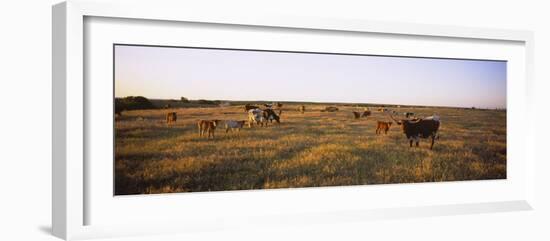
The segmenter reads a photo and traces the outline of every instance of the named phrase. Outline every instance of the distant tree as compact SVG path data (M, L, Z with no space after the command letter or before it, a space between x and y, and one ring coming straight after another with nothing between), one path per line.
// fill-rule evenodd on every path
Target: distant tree
M200 104L213 105L217 105L221 104L221 101L217 100L211 101L213 100L208 100L201 99L197 100L197 103Z
M147 98L140 96L127 96L129 97L119 98L115 98L115 114L120 115L122 114L122 111L129 110L150 109L154 109L155 107Z
M185 97L182 97L180 98L181 102L185 103L189 103L189 99Z

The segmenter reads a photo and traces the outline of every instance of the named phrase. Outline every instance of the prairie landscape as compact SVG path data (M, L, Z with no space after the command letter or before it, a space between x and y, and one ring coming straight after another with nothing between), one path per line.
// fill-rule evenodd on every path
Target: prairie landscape
M292 51L114 44L114 195L121 195L316 187L507 179L507 139L506 124L507 62L503 60L464 59L422 56L390 56L353 53L330 53Z
M370 107L372 115L355 119L352 111L362 112L365 108L349 104L297 103L285 103L281 109L281 124L269 123L267 127L245 125L240 131L225 131L223 120L247 120L248 114L241 103L233 102L226 106L207 106L167 107L163 109L127 110L115 119L115 195L260 189L382 184L501 179L506 179L506 111L490 109L427 107L398 107L388 108L396 119L405 119L404 112L412 112L420 118L437 114L441 119L438 135L432 150L430 150L430 139L420 139L420 147L410 147L401 126L391 119L388 112L378 111L376 107ZM214 138L199 137L197 121L214 119L222 120L216 129ZM388 132L376 135L377 121L393 122ZM178 117L175 123L166 123L166 114L175 111ZM339 110L333 112L323 111L328 106L335 106ZM306 112L298 111L301 105L305 106Z

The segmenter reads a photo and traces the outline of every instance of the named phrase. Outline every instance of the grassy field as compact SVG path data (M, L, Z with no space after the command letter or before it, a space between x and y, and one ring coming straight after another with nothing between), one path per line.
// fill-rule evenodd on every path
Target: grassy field
M373 110L372 116L355 120L351 111L362 111L363 107L339 106L339 112L320 112L326 105L306 105L307 111L303 114L297 111L298 106L284 105L280 125L261 127L244 128L239 132L225 133L225 129L217 128L215 140L199 138L196 122L200 119L247 120L247 115L240 106L201 108L186 108L126 111L115 122L115 195L133 194L281 188L350 185L500 179L506 178L506 111L445 108L392 108L399 112L412 111L418 116L428 116L436 113L441 117L440 138L430 151L428 139L421 139L420 147L410 148L400 126L393 124L387 135L375 135L376 120L390 121L387 114ZM169 125L165 123L166 112L177 111L177 124Z

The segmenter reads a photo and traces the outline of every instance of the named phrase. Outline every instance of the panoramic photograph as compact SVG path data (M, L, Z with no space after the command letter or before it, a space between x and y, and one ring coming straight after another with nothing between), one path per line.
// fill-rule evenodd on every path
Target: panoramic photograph
M113 49L114 67L114 103L113 107L114 133L114 195L124 195L341 186L462 181L507 179L506 103L507 61L487 60L301 52L115 44Z

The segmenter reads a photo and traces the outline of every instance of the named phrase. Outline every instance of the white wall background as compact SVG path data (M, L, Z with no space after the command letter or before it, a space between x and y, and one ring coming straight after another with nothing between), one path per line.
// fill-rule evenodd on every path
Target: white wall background
M546 173L549 169L550 152L546 152L550 127L546 122L550 115L546 107L550 97L550 70L547 66L550 58L550 15L545 1L462 0L458 1L425 0L371 1L359 0L307 1L277 0L261 1L221 0L216 2L202 1L189 5L208 8L213 12L230 11L237 13L257 11L306 16L339 17L375 20L531 30L535 32L535 58L536 112L538 139L537 187L535 211L526 212L471 215L328 225L306 225L285 229L245 230L228 230L222 233L203 233L166 237L149 237L116 239L121 240L218 240L222 239L255 240L284 240L288 239L319 240L550 240L548 226L550 222L550 176ZM50 235L51 221L51 13L51 5L60 1L32 0L4 1L0 9L0 101L0 224L0 240L58 240Z

